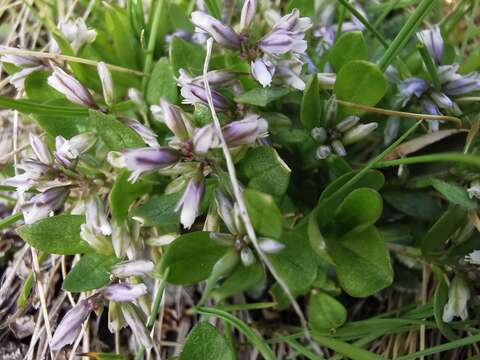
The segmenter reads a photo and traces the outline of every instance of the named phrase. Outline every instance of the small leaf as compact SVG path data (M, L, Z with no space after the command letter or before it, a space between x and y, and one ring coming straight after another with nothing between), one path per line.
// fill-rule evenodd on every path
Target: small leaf
M208 232L194 232L180 236L170 244L162 258L160 269L161 274L169 267L169 270L167 281L173 284L180 285L192 284L204 280L209 276L214 265L225 253L230 248L221 246L211 238Z
M119 151L131 148L137 148L145 146L145 144L141 137L133 130L119 121L112 115L107 115L97 111L90 110L90 119L96 124L97 132L103 141L110 150Z
M351 231L342 237L335 239L327 239L328 251L336 265L337 277L342 288L350 295L356 297L364 297L369 296L390 285L393 280L393 273L388 252L382 238L375 227L373 226L360 231Z
M158 104L160 98L164 98L171 103L176 103L177 99L177 83L171 66L167 58L161 58L155 65L149 80L146 95L146 101L150 104Z
M334 90L338 99L363 105L374 106L382 99L387 89L387 83L382 72L377 65L365 61L355 60L344 65L337 75ZM363 111L348 109L342 109L342 116L350 114L361 114Z
M428 194L424 192L403 190L389 190L382 193L384 198L389 205L401 212L417 219L427 221L432 221L436 219L440 216L441 212L439 201Z
M320 332L329 332L341 326L347 320L347 312L344 306L337 300L331 296L325 293L316 293L311 296L308 307L308 316L309 324L313 330Z
M170 44L169 53L170 62L175 75L178 76L181 68L185 69L193 75L200 75L203 71L203 65L205 57L205 50L201 45L188 42L177 36L174 36Z
M120 223L126 219L130 205L139 197L150 190L152 186L148 182L141 179L137 182L133 183L128 180L130 173L124 169L116 178L109 196L109 203L113 218L115 218Z
M353 191L346 197L337 210L334 221L345 229L355 229L359 227L365 228L373 224L378 220L382 213L382 198L378 192L369 188L360 188Z
M231 348L221 333L213 326L206 322L199 322L192 330L188 336L178 360L234 360L235 358Z
M264 107L270 103L283 97L291 91L285 87L272 87L270 88L256 88L243 93L235 97L235 101L241 103Z
M181 195L180 193L156 195L149 198L147 202L138 208L135 213L135 218L139 218L145 225L150 226L154 225L157 226L172 226L177 227L180 221L178 212L175 212L176 205Z
M328 55L329 61L337 73L341 70L344 65L353 60L367 60L368 54L367 48L363 34L359 31L353 31L351 32L347 32L342 34L335 43Z
M59 215L40 220L30 225L23 225L16 230L19 236L33 247L38 250L51 254L66 255L78 254L92 251L92 249L80 236L80 225L86 222L84 216L74 215Z
M438 191L446 197L449 202L455 205L459 205L469 210L475 210L477 207L477 202L470 198L466 189L458 185L450 183L437 179L432 179L432 186Z
M28 98L34 100L42 102L45 101L50 101L53 99L57 98L61 99L63 96L52 88L47 82L47 80L51 73L46 71L35 71L27 76L24 81L24 88Z
M226 278L221 285L212 292L212 296L216 302L220 302L228 297L249 289L262 282L265 278L265 273L261 264L258 261L248 267L244 266L237 266L233 273Z
M113 265L120 261L119 259L113 256L107 256L95 253L90 253L83 256L77 264L72 269L65 278L63 285L63 289L72 292L79 292L97 289L107 284L110 280L110 270Z
M269 195L250 189L246 189L243 194L245 199L247 210L252 221L252 223L255 229L260 235L276 239L280 238L282 231L282 215L273 198Z
M301 121L305 128L305 129L309 131L316 126L322 126L321 122L323 110L323 102L320 98L320 89L317 75L315 72L310 78L307 83L303 94L300 112L300 117Z
M241 163L241 168L244 175L249 179L248 183L248 187L275 196L280 196L284 194L288 187L291 171L287 164L282 160L274 149L270 147L263 146L250 150Z

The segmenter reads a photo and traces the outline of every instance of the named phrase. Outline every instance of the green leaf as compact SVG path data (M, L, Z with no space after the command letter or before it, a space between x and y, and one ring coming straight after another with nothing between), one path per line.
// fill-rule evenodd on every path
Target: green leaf
M346 32L339 37L330 51L328 57L329 61L337 73L341 70L344 65L351 61L358 60L367 60L368 56L367 48L363 34L359 31L355 31L351 32Z
M435 223L429 230L421 242L421 246L422 252L425 256L430 257L442 255L444 252L444 247L447 241L467 220L466 216L467 214L466 210L458 206L451 206Z
M267 106L270 103L283 97L291 91L285 87L271 87L269 88L256 88L243 93L240 95L235 97L235 102L253 105L263 107Z
M86 222L84 216L74 215L59 215L40 220L30 225L23 225L16 230L19 236L34 248L51 254L66 255L70 255L88 252L93 250L80 236L80 225Z
M388 286L393 282L393 273L388 252L383 240L375 227L372 226L360 231L351 231L342 237L337 239L327 239L328 252L336 265L337 277L342 288L350 295L356 297L365 297L371 295Z
M180 236L170 244L162 258L160 269L160 273L164 273L167 268L171 269L169 270L167 281L173 284L180 285L191 284L196 283L205 279L209 276L215 263L222 257L229 248L221 246L211 238L208 232L194 232Z
M222 334L213 326L206 322L199 322L192 330L188 336L178 360L234 360L235 357L231 348Z
M381 356L368 351L361 348L342 341L336 339L332 337L322 335L314 331L312 334L313 338L322 346L329 348L333 350L337 353L341 354L353 360L385 360L385 358Z
M445 196L450 203L461 206L469 210L473 210L477 208L477 202L470 198L467 191L464 187L437 179L432 179L432 186L438 191Z
M83 256L80 260L71 270L65 278L63 285L63 289L70 292L79 292L97 289L107 284L110 280L110 271L113 265L120 261L119 259L113 256L107 256L95 253L90 253Z
M378 220L382 213L383 206L380 194L375 190L368 188L360 188L353 191L346 197L337 210L334 220L339 225L345 229L355 229L360 227L365 228L374 224Z
M315 2L311 0L291 0L287 3L286 12L290 12L295 9L299 9L302 16L307 16L311 17L315 16Z
M279 252L268 256L278 274L285 282L293 293L306 291L316 278L317 272L317 260L309 244L306 229L301 228L294 231L285 231L279 241L286 246Z
M282 215L271 195L250 189L246 189L243 194L245 199L247 210L252 221L252 224L257 232L261 235L275 239L281 238L282 230Z
M420 220L428 221L432 221L436 219L440 216L441 212L439 201L425 192L418 191L398 190L389 190L382 193L384 198L390 206L405 214Z
M301 106L300 111L300 119L305 128L309 131L316 126L320 126L324 125L321 123L323 110L323 102L320 98L320 90L317 73L314 73L310 78L307 83L303 94ZM290 131L292 129L287 129Z
M128 170L123 170L116 178L109 196L109 203L112 215L112 217L120 223L126 219L128 215L128 211L130 206L136 199L150 190L152 186L148 182L141 179L133 183L128 180L130 174Z
M0 96L0 107L17 110L25 114L34 114L52 116L75 117L88 115L88 109L83 107L70 104L69 106L57 106L44 104L37 101L34 101L22 99L13 99L4 96Z
M175 36L170 43L169 54L170 62L175 75L179 76L179 69L183 68L188 71L193 75L200 75L203 71L203 65L205 57L205 50L201 45L188 42L179 37Z
M249 151L241 163L241 169L243 173L248 180L248 187L275 196L280 196L284 194L288 187L291 171L286 163L280 158L275 149L270 147L262 146Z
M149 198L147 202L139 207L135 212L134 216L142 221L146 226L169 226L176 227L180 224L179 213L174 210L181 195L180 193L174 193L172 194L155 195Z
M90 110L90 118L96 125L98 134L106 145L110 150L119 151L131 148L145 147L145 144L141 137L133 130L119 121L112 115L107 115L97 111Z
M212 296L216 302L220 302L229 297L236 294L249 289L262 282L265 278L265 273L262 265L258 261L250 266L237 266L233 273L226 278L221 285L212 292Z
M323 332L329 332L341 326L347 320L347 312L344 306L337 300L333 297L325 293L315 293L310 298L307 313L310 327L316 331Z
M337 75L334 87L334 91L338 99L363 105L374 106L380 101L385 94L387 89L387 83L382 72L380 70L377 65L361 60L357 60L346 63L341 69ZM362 111L352 109L342 108L340 113L344 116L351 114L361 114Z
M148 104L158 104L160 98L164 98L171 103L176 103L177 99L177 83L171 66L167 58L161 58L155 65L149 79L146 94L146 100Z
M221 4L219 0L204 0L209 13L214 17L218 19L221 19L221 9L220 11L221 5L219 4Z
M26 77L24 81L24 88L28 98L32 100L38 101L42 102L51 100L55 98L61 98L65 97L53 89L49 84L48 86L47 80L51 73L46 71L35 71Z

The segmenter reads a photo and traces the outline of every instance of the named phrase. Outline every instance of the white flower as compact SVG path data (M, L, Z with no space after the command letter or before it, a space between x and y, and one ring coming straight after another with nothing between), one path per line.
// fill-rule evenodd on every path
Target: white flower
M447 323L452 321L454 317L459 317L463 320L466 320L468 318L468 314L467 303L470 298L470 291L467 283L461 277L455 276L450 285L448 295L448 301L444 308L442 319Z
M81 18L77 18L76 20L69 20L65 22L59 24L59 29L62 34L70 44L70 45L75 54L86 44L92 43L95 39L97 34L95 30L87 28L85 21Z

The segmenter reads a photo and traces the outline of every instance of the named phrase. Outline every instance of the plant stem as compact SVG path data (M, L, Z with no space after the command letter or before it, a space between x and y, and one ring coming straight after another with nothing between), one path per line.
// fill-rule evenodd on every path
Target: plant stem
M2 230L7 227L19 220L20 220L23 218L23 214L21 213L15 213L17 214L13 214L0 220L0 230Z
M155 7L152 24L151 29L150 27L148 42L145 61L144 68L144 74L150 74L152 66L155 49L157 38L157 34L158 34L157 30L159 26L162 13L162 9L164 8L164 0L157 0L157 3ZM145 90L148 83L147 78L143 78L142 84L142 88Z
M382 71L385 71L399 52L404 47L424 18L435 4L437 0L423 0L419 5L415 11L409 18L398 34L390 45L387 49L383 56L380 60L378 65Z
M426 48L424 44L420 43L417 46L417 47L420 53L426 68L428 72L436 90L440 90L441 85L437 70L437 69L430 54Z
M380 168L393 166L413 164L433 162L455 162L462 163L473 166L480 167L480 157L473 155L458 153L441 153L439 154L422 155L404 158L380 162L375 165L375 167Z

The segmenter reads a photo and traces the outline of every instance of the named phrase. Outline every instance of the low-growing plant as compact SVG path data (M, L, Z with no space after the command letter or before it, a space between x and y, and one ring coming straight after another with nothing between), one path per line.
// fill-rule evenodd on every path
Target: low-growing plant
M479 357L480 193L479 101L480 97L479 4L477 0L390 0L386 1L310 0L208 0L46 1L7 1L0 9L0 64L3 78L0 82L0 160L1 262L3 280L0 289L0 358L5 359L37 359L52 358L222 360L247 359L475 359Z

